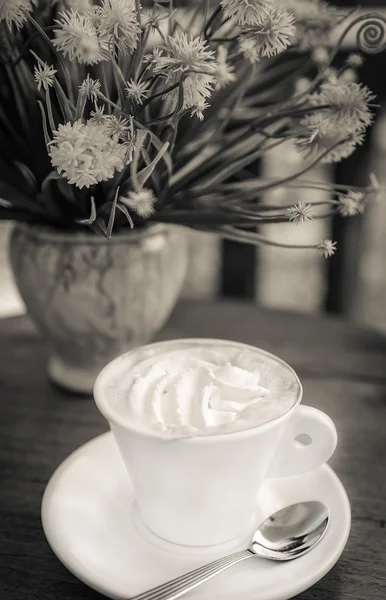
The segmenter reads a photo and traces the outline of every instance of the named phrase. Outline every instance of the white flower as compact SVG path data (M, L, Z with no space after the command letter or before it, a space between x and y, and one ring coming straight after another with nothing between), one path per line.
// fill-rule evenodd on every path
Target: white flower
M276 5L286 9L294 15L297 35L296 36L296 42L302 50L306 50L317 47L331 45L331 35L333 31L346 16L344 12L329 4L323 0L275 0Z
M326 47L322 46L316 46L313 50L311 54L311 58L314 63L318 65L326 65L329 61L329 53Z
M125 90L127 95L128 99L132 100L137 103L142 104L142 100L147 97L147 93L149 89L149 82L136 82L132 79L126 82Z
M375 97L367 87L352 81L344 81L340 78L338 81L326 82L322 84L318 93L312 94L309 98L310 102L315 106L324 105L331 105L331 107L323 111L324 117L328 124L344 127L347 133L354 132L365 128L372 123L373 116L368 105Z
M362 131L351 133L347 130L344 123L340 124L328 122L322 112L314 112L304 117L300 122L302 130L295 141L296 145L304 155L313 157L330 150L322 159L322 163L331 163L338 162L352 154L357 145L361 145L364 140L364 135Z
M134 149L135 149L136 138L133 118L126 119L121 116L109 115L104 114L104 106L100 107L96 107L94 111L91 111L91 117L88 122L91 124L103 125L105 131L108 136L118 137L119 140L123 142L126 149L126 161L131 162Z
M89 120L90 123L94 123L100 125L104 123L107 115L104 114L105 107L103 106L99 107L97 105L93 111L91 111L91 117Z
M86 77L81 84L79 88L80 93L89 98L95 101L97 100L98 94L100 90L101 85L99 80L95 80L91 78L89 72Z
M114 115L106 115L104 123L106 132L108 135L115 136L122 140L127 141L129 136L130 125L129 121L121 116L118 117Z
M92 124L103 125L108 136L117 136L121 141L125 142L127 153L131 158L131 153L134 149L135 139L135 131L133 123L133 118L126 119L121 116L109 115L104 114L104 106L100 107L96 107L94 111L91 111L91 117L88 122Z
M332 240L328 239L323 239L317 246L320 255L326 257L324 258L328 258L334 255L336 250L337 242L333 242Z
M178 83L183 79L183 108L191 108L201 104L211 95L215 81L216 64L214 58L214 52L209 50L205 41L200 37L193 38L182 32L177 32L172 36L168 36L163 43L153 50L153 54L146 57L153 68L154 73L163 75L169 86ZM177 88L170 93L172 99L177 99L179 92Z
M358 145L362 145L364 140L364 133L360 134L352 134L350 138L343 142L343 140L326 154L321 161L322 163L329 164L335 163L347 158L355 151ZM326 140L330 139L328 137L322 140L326 145ZM335 142L340 141L335 138Z
M273 0L221 0L220 4L223 10L225 17L235 20L238 25L245 26L252 26L259 25L263 19L267 11L267 9L271 4Z
M303 201L301 201L286 210L289 218L289 221L295 225L297 225L308 221L313 220L312 205Z
M340 76L340 80L346 82L355 82L355 84L358 80L358 76L356 71L352 68L348 68L344 70Z
M195 106L191 107L192 108L190 117L196 116L200 121L204 121L204 116L203 111L209 107L209 104L203 100Z
M254 39L244 36L240 41L239 46L241 51L246 59L247 59L253 64L254 64L260 61L260 56L259 49L256 45Z
M291 38L295 35L294 19L293 15L283 9L272 7L268 11L259 25L250 30L248 34L243 35L240 41L240 49L251 62L257 62L250 57L272 57L284 51L291 43ZM255 53L251 55L251 42L245 48L244 39L252 41L255 48Z
M362 214L365 210L365 197L362 192L354 191L350 190L347 194L343 194L339 195L338 200L338 212L342 217L354 216L358 214Z
M52 41L53 45L61 52L71 60L77 59L80 63L89 64L94 64L106 59L96 30L87 15L79 13L77 10L71 9L70 11L60 14L62 20L56 20L56 23L61 27L55 30L56 37Z
M305 92L310 88L311 84L311 79L310 79L306 77L300 77L295 80L295 95L301 94Z
M137 192L131 190L127 196L120 196L119 201L135 212L137 213L137 215L143 218L147 218L151 216L155 211L154 206L156 199L152 190L148 189L143 189Z
M57 70L45 63L42 66L40 63L34 67L34 77L37 84L38 90L40 91L42 86L45 91L54 84L54 80Z
M215 78L216 82L215 89L219 90L227 86L231 82L235 80L234 67L227 62L228 49L224 45L219 45L217 49Z
M136 9L135 0L103 0L100 10L96 13L99 18L98 27L97 25L99 35L106 38L109 44L112 44L126 54L137 47L140 31Z
M18 30L23 26L27 18L27 14L32 11L33 5L37 5L37 0L0 0L0 22L4 20L10 30L14 24Z
M377 202L381 200L384 196L385 188L382 189L376 176L373 172L369 174L370 183L370 187L366 194L366 202Z
M324 70L322 74L323 78L324 81L334 85L338 83L339 77L339 73L337 69L333 67L329 67L325 69Z
M54 132L54 138L49 147L49 154L52 164L71 184L75 184L78 188L89 187L113 177L116 171L121 171L125 166L127 147L119 143L118 135L109 135L104 124L99 124L92 122L83 123L79 120L75 122L59 125L58 130Z
M361 54L357 53L350 53L347 58L345 62L347 66L354 68L358 68L362 66L364 62L363 56Z

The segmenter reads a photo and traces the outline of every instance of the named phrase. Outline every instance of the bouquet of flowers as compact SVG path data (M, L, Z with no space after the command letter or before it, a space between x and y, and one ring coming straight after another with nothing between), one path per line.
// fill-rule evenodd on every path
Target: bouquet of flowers
M298 180L318 162L333 163L348 157L362 141L373 117L374 96L368 88L357 82L356 69L362 64L363 52L378 52L385 47L385 19L378 15L347 14L321 0L198 0L189 10L174 5L173 0L153 2L143 8L137 0L0 0L0 217L44 225L67 231L87 227L106 238L125 227L136 228L151 222L166 222L217 233L225 238L253 244L274 243L264 238L260 225L290 221L295 224L336 213L346 216L359 214L380 189L373 175L367 187L357 188ZM255 165L266 153L292 139L306 161L300 171L284 178L267 179L256 174ZM264 192L283 186L329 189L325 214L314 213L313 201L283 207L264 203ZM337 70L334 61L348 32L355 29L359 53L352 53ZM334 253L336 244L328 239L311 246L327 257ZM337 40L334 32L338 25L341 33Z

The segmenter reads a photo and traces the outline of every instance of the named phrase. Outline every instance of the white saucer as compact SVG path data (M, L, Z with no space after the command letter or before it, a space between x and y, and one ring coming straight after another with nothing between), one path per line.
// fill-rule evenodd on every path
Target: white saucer
M118 599L127 598L184 573L231 551L245 547L250 532L235 544L226 548L189 549L165 544L137 523L134 516L132 486L111 433L106 433L85 444L68 457L56 471L47 486L42 502L42 522L47 539L56 555L69 570L89 586L111 598ZM259 493L257 515L261 521L272 512L300 500L320 500L329 506L331 518L329 528L320 543L308 554L296 560L283 563L275 563L260 559L252 559L236 565L189 594L189 598L200 600L235 600L239 598L246 600L286 600L307 589L323 577L332 567L341 555L348 537L351 523L349 501L340 480L328 466L324 466L306 475L266 481Z

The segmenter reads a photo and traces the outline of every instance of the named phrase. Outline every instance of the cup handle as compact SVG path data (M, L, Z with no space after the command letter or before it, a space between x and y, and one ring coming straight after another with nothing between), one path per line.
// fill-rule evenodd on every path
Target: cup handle
M329 460L337 445L337 432L333 421L324 413L316 408L300 405L295 410L286 427L267 474L268 478L284 477L297 475L315 469ZM302 434L307 436L307 446L295 439Z

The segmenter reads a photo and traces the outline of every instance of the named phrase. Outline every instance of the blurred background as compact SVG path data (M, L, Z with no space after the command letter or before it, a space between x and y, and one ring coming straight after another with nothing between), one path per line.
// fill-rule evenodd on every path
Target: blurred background
M340 314L382 330L386 331L386 198L381 198L379 202L368 207L366 214L344 219L340 217L310 222L297 227L290 224L269 225L265 227L265 236L285 242L306 244L330 237L339 244L337 254L327 261L315 255L315 251L296 251L270 247L258 248L220 240L214 235L185 230L190 242L190 264L182 296L186 298L207 299L219 296L245 298L265 307L310 313L325 312ZM336 165L319 165L306 179L358 185L368 183L369 173L374 172L381 186L386 186L386 51L376 56L368 56L359 72L359 80L370 87L383 107L377 110L376 120L364 146L360 147L350 158ZM24 305L14 284L8 261L7 246L11 224L5 221L0 221L0 318L25 313ZM285 175L298 170L301 159L293 147L289 144L275 153L271 152L260 166L261 173L267 176ZM292 190L281 189L271 193L265 200L284 204L323 199L324 191ZM365 13L373 9L386 15L386 0L364 0L361 4ZM331 4L348 7L357 3L352 0L337 0ZM342 59L351 49L349 43L342 53Z

